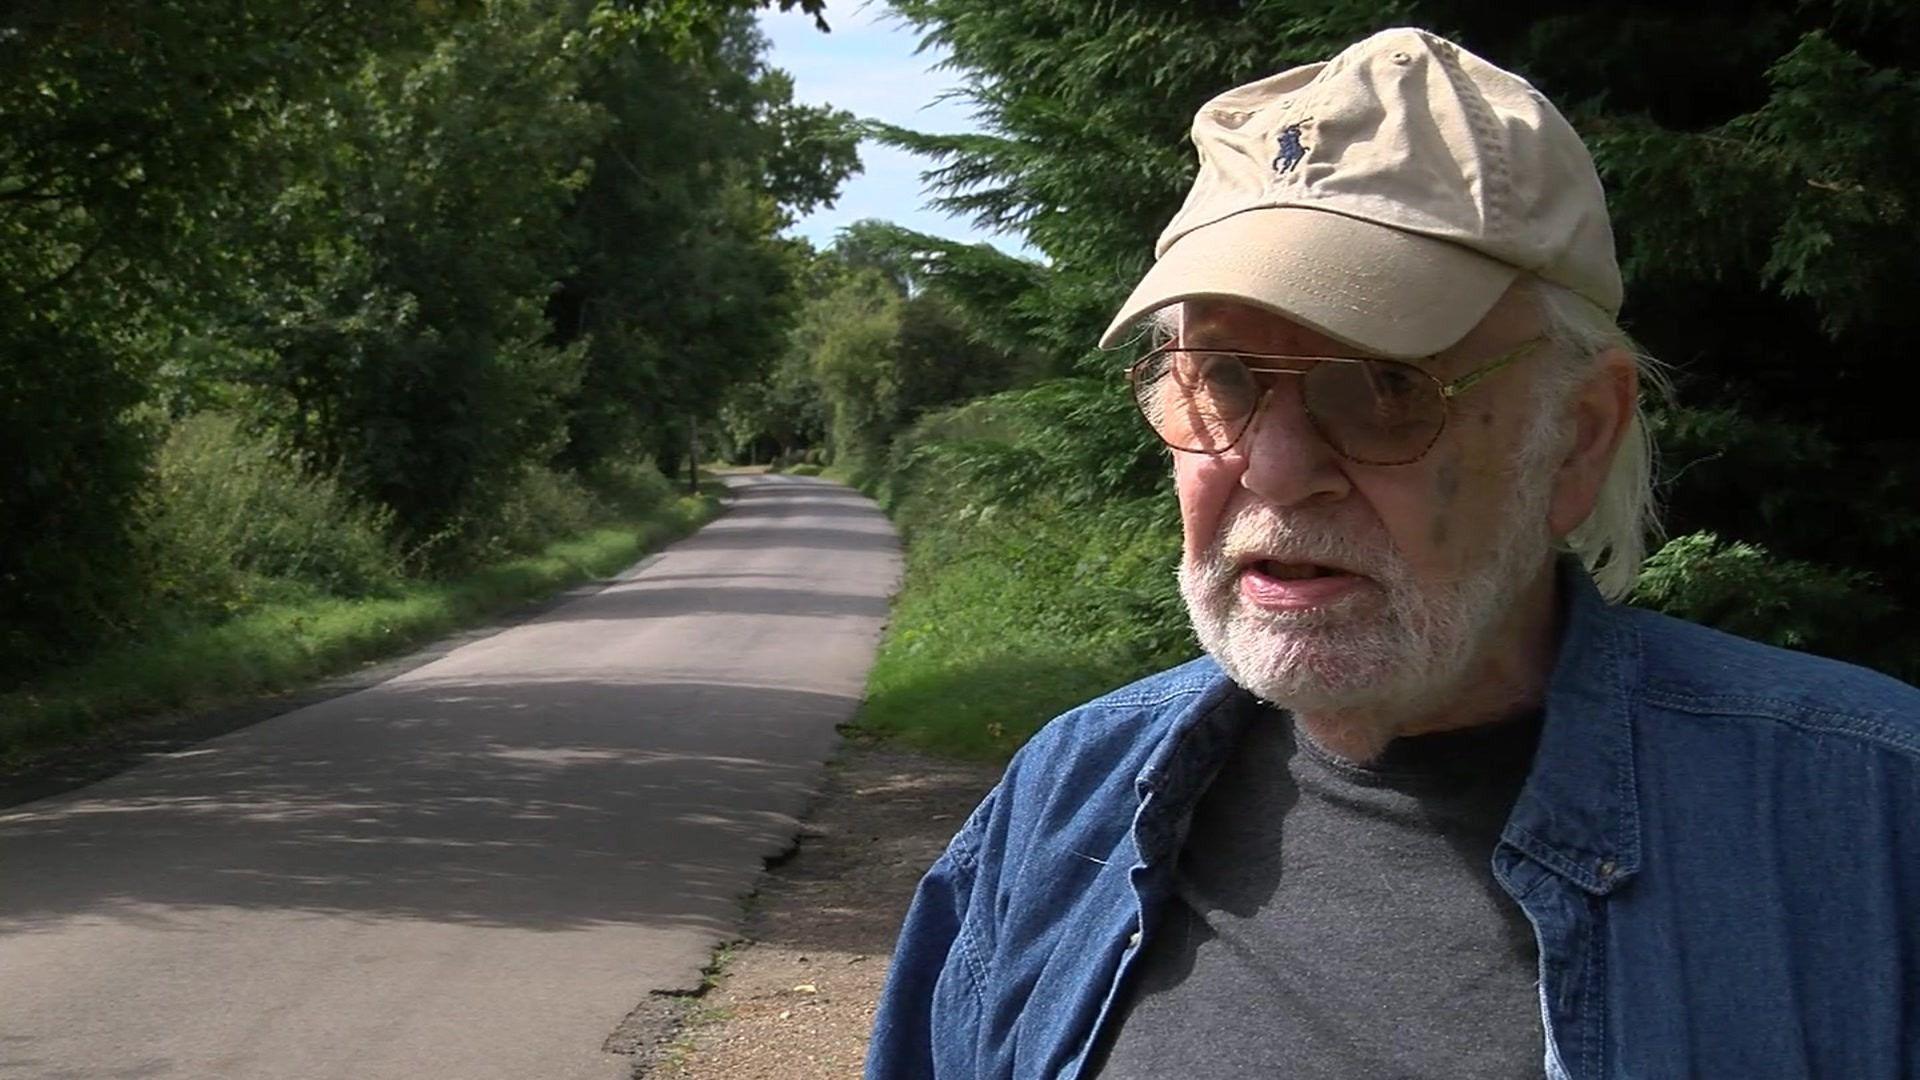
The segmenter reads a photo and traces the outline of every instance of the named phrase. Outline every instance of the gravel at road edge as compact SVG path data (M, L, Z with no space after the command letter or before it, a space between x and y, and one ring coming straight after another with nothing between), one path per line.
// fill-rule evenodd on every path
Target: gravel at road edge
M745 940L721 949L706 991L678 1002L681 1023L677 1035L636 1057L635 1080L730 1080L858 1077L864 1060L867 1037L897 931L918 879L998 777L1001 767L942 759L850 739L830 766L827 780L791 855L773 866L748 904Z

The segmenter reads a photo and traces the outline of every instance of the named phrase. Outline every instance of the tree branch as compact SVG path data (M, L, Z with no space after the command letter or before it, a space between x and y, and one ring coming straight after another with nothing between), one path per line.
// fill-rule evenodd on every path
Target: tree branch
M71 265L53 277L26 290L23 294L25 298L30 299L58 287L74 276L104 248L109 234L107 230L102 229L94 239Z
M0 191L0 201L58 201L71 197L66 194L21 188L8 191Z

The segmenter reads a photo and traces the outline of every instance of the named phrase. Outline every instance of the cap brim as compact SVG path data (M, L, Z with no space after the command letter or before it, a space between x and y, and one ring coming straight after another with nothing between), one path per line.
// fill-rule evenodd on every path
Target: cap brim
M1460 341L1487 313L1519 276L1519 269L1458 245L1327 211L1298 207L1262 207L1241 212L1180 235L1141 280L1099 341L1103 349L1123 344L1135 323L1159 308L1178 301L1208 299L1234 300L1258 306L1363 350L1388 357L1414 358L1432 355Z

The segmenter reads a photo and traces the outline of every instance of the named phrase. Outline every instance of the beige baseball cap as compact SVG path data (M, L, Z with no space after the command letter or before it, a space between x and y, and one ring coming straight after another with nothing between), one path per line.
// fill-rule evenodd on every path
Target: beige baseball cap
M1162 306L1191 299L1233 299L1268 309L1368 352L1406 359L1434 354L1464 338L1523 271L1565 286L1613 315L1621 308L1622 287L1602 188L1588 151L1561 113L1526 81L1429 32L1403 28L1380 32L1323 63L1304 66L1224 92L1201 107L1191 128L1200 168L1187 200L1156 244L1156 263L1138 284L1100 340L1103 348L1121 344L1137 321Z

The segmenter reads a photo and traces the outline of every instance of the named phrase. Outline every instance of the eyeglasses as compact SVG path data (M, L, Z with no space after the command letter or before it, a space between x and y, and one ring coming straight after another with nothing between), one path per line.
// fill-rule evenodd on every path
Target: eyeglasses
M1534 338L1467 374L1445 382L1415 364L1385 359L1261 354L1228 350L1164 347L1147 354L1128 370L1134 399L1156 435L1172 449L1218 455L1234 447L1250 427L1272 386L1263 386L1258 376L1298 375L1306 414L1320 436L1340 455L1360 465L1401 465L1420 460L1437 441L1447 424L1451 400L1496 371L1519 359L1542 339Z

